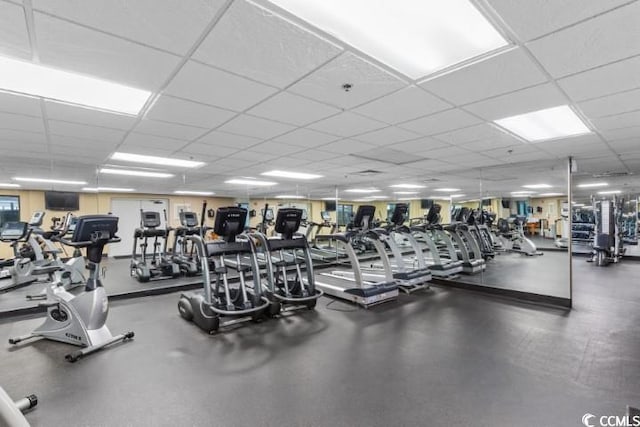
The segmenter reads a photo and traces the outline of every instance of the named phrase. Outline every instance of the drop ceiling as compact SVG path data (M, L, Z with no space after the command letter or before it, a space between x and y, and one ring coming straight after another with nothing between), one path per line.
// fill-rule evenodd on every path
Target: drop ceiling
M296 194L320 198L351 186L386 186L402 182L422 183L428 187L419 194L426 197L435 186L461 188L466 193L507 194L525 184L544 182L561 187L565 185L565 158L571 155L578 159L578 180L589 180L594 173L621 172L632 174L608 180L630 191L640 191L640 19L640 1L570 0L540 3L508 0L476 0L472 1L510 42L510 48L425 79L413 80L294 17L284 15L268 1L224 0L142 0L130 2L56 0L0 1L0 55L24 59L152 91L154 100L136 117L85 109L41 99L0 93L0 183L19 175L83 180L102 186L131 186L142 192L166 193L181 189L210 191L229 196ZM530 144L494 126L492 120L564 104L570 105L593 130L593 134ZM176 177L166 180L95 176L99 165L117 163L108 159L114 151L201 160L208 164L196 170L170 169ZM321 180L301 182L279 179L277 188L246 189L223 183L230 178L253 176L275 168L322 174ZM371 176L357 173L369 169L381 172Z

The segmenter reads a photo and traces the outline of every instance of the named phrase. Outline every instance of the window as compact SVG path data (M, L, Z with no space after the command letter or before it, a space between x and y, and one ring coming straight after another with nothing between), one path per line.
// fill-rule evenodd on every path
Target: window
M0 227L4 225L7 222L20 220L20 209L19 196L0 196Z
M353 218L353 205L345 205L339 204L337 211L337 218L338 226L344 226L351 222Z

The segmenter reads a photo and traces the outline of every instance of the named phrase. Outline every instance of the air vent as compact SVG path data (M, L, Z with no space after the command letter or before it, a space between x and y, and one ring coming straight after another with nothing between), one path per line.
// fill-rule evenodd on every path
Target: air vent
M368 169L369 170L358 171L360 172L354 172L353 175L366 176L370 176L378 174L379 174L383 173L380 171Z
M591 175L595 178L601 178L614 177L627 176L632 174L629 172L603 172L605 173Z

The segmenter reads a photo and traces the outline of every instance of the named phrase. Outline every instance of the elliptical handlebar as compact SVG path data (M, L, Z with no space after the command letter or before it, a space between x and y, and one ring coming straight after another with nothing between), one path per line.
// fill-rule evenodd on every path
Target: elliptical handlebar
M108 244L121 242L122 238L115 236L105 239L100 237L96 237L96 239L88 241L82 241L76 242L66 239L62 237L57 237L56 240L68 246L80 248L87 247L95 244L99 241L103 241L105 245Z

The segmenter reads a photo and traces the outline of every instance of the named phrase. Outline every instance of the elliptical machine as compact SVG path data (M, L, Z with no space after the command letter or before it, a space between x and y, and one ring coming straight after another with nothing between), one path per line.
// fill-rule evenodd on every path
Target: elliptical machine
M76 248L86 248L88 263L87 267L90 273L83 292L74 295L61 288L48 288L47 301L40 304L47 308L47 316L43 324L27 335L9 339L9 343L14 345L33 338L39 337L84 347L65 356L67 361L72 362L114 343L128 340L134 337L133 331L113 336L106 325L108 310L108 298L100 277L100 263L105 245L121 241L116 235L119 218L108 215L88 215L79 217L71 240L67 240L63 234L55 239L66 245ZM50 266L53 272L59 266Z
M262 295L262 288L259 282L260 272L256 255L256 249L253 240L244 235L241 240L237 239L242 232L247 216L247 210L239 207L226 207L217 209L214 232L224 240L206 242L198 235L187 236L196 246L201 263L203 286L203 291L183 293L178 303L178 310L183 318L194 323L201 329L208 333L215 333L220 327L250 320L257 321L263 318L265 311L271 302ZM231 286L228 277L229 268L237 270L239 281L238 286ZM246 275L249 271L254 279L254 286L250 289L246 282ZM248 254L249 265L240 258ZM215 276L215 282L212 286L210 268ZM228 257L233 257L232 263L225 262ZM225 318L229 318L225 323L220 322Z
M187 276L196 276L200 271L200 264L193 243L189 244L189 240L185 238L188 236L197 235L203 236L203 227L204 215L202 215L202 223L198 227L198 220L196 212L187 212L181 211L179 214L180 226L173 229L174 237L171 257L171 261L179 266L180 270ZM206 203L203 207L203 214L206 207Z
M180 276L180 266L171 260L171 258L166 253L169 228L159 228L161 224L161 220L159 212L153 211L145 211L141 210L141 220L140 227L134 231L134 237L132 254L132 258L130 264L130 274L142 283L152 280L159 280L163 279L176 278ZM150 237L153 239L153 252L149 264L147 252ZM139 245L142 252L138 255L137 249Z
M265 293L270 302L269 315L276 316L286 305L288 310L304 307L313 310L319 297L324 293L315 287L315 280L309 243L305 235L298 232L303 216L303 210L295 208L280 208L275 221L275 232L280 234L280 237L270 237L258 232L249 235L257 240L259 249L263 254L266 261L266 282ZM303 276L301 266L305 266L306 278Z

